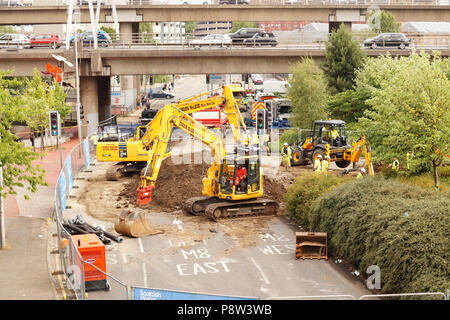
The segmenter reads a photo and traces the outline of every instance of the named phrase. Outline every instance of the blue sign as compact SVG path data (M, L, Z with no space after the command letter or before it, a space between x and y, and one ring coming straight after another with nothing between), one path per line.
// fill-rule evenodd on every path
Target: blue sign
M59 186L60 196L61 212L63 213L66 207L66 181L64 171L61 171L61 174L59 180Z
M65 165L66 169L67 177L68 193L70 193L73 186L73 180L71 164L71 158L70 153L69 155L66 159Z
M111 92L111 96L119 96L123 93L120 92Z
M89 142L87 138L83 141L84 152L86 167L87 168L89 167L90 163L90 159Z
M184 292L164 290L155 289L137 288L133 288L133 299L136 300L256 300L256 298L251 298L235 297L215 295L200 294L196 293Z

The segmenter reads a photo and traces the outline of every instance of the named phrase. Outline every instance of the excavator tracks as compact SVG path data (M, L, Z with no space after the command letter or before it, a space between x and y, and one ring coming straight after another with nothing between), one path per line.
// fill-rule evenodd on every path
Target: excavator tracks
M185 210L189 213L196 215L203 215L215 221L230 220L238 219L247 217L270 216L276 216L278 211L279 206L277 202L267 199L262 199L238 201L231 201L221 200L216 197L196 197L188 200L185 205Z
M205 196L201 197L195 197L191 198L186 201L184 206L184 210L190 214L197 215L204 215L207 206L218 202L220 201L217 197L211 196Z

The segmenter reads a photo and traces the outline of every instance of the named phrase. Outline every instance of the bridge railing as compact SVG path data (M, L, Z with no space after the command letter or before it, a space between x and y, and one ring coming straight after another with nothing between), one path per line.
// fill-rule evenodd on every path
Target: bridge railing
M351 4L374 5L378 4L387 5L449 5L449 0L251 0L251 5L344 5ZM0 0L0 7L5 6L17 7L26 6L60 6L69 5L70 2L74 2L81 6L88 6L88 0ZM189 4L190 0L115 0L116 5L178 5ZM114 0L100 0L100 4L103 6L111 6ZM204 1L210 5L219 5L221 0L206 0ZM93 4L97 6L97 0L93 0Z
M219 40L204 40L203 36L199 36L195 34L180 33L165 37L158 33L111 34L111 41L98 40L98 47L105 49L126 49L145 50L149 49L180 50L187 50L230 49L234 50L254 48L257 49L301 49L322 50L326 48L326 42L328 41L330 34L326 32L293 32L287 33L281 33L273 32L277 37L277 42L273 43L268 40L259 41L259 40L246 39L244 43L231 43ZM410 48L435 50L444 49L450 49L450 34L438 33L409 33L405 35L410 39ZM354 32L353 36L361 45L364 49L364 40L375 37L376 33L368 31L363 32ZM376 49L393 49L400 48L399 44L391 45L386 42L376 45ZM82 50L90 51L94 49L93 40L83 40ZM371 50L369 45L366 49Z

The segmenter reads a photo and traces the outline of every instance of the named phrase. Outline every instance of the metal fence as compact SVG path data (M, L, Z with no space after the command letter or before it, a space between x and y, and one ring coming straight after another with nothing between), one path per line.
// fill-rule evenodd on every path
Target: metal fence
M54 212L53 219L56 223L57 239L57 248L59 253L60 263L62 270L66 276L68 288L72 291L75 299L85 299L84 262L68 231L63 227L64 219L64 212L66 209L66 203L69 195L74 186L74 182L81 177L78 176L90 166L90 158L94 153L95 149L91 140L88 136L83 142L75 146L70 152L63 163L63 167L60 172L55 188L54 201Z
M250 5L336 5L357 4L361 4L406 5L449 5L448 0L250 0ZM87 6L89 2L86 0L0 0L0 6L22 7L23 6L56 6L69 5L70 2L76 3L81 6ZM103 6L111 6L114 1L116 5L176 5L191 4L191 0L115 0L100 0L100 4ZM218 0L204 0L209 5L217 5L222 1ZM93 0L93 5L97 6L97 0Z
M283 50L287 49L296 50L325 50L330 33L319 31L301 31L279 32L275 31L274 33L277 37L276 44L268 41L264 42L257 40L247 39L241 43L231 42L231 39L212 39L216 35L200 36L194 33L174 33L169 36L164 36L160 33L149 33L111 34L111 40L98 39L98 47L104 50L118 50L122 49L145 50L201 50L216 49L229 50L260 49ZM418 50L424 49L425 50L446 50L450 49L450 34L440 33L405 33L410 42L404 46L403 50L410 50L414 48ZM374 52L378 50L394 50L401 49L400 44L382 43L378 43L374 50L370 44L365 45L364 40L375 37L378 34L369 30L352 33L352 37L359 42L362 48L369 51ZM80 46L81 50L88 51L94 50L94 45L93 40L85 40L79 39L84 42ZM64 35L61 35L64 44Z

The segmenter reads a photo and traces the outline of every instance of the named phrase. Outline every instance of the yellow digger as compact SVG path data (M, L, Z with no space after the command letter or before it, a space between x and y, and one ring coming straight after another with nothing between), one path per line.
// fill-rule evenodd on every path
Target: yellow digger
M341 120L316 120L313 124L310 136L306 138L302 144L293 148L291 159L292 166L304 165L310 163L314 163L320 153L324 159L324 155L328 155L333 162L340 168L346 168L351 164L355 164L359 161L360 155L364 152L365 161L369 174L373 176L374 172L371 157L371 152L364 135L350 145L348 144L346 131L345 122Z
M203 94L172 104L165 105L146 126L138 130L139 134L134 138L124 143L118 142L106 142L97 144L97 160L102 161L115 161L137 159L132 157L141 157L140 161L146 159L146 164L141 173L141 182L137 190L138 196L137 205L145 205L150 203L152 195L162 162L166 158L171 156L167 151L173 129L178 128L192 137L201 141L210 148L213 158L211 165L203 179L202 196L189 199L184 205L184 210L195 215L205 215L214 221L245 216L270 215L276 215L278 210L278 203L272 200L262 199L263 193L263 175L260 160L260 150L258 144L252 144L247 132L237 104L229 87L223 86L223 95L198 100ZM227 155L222 137L204 126L191 117L190 113L209 108L213 106L218 106L223 109L228 118L237 146L233 155ZM129 213L123 215L121 221L116 224L116 231L126 235L132 235L130 219L137 218L136 223L143 220L140 216ZM149 234L154 234L153 230L148 230Z
M137 127L135 136L124 141L102 141L101 138L97 144L97 160L104 162L112 162L117 163L106 171L106 179L109 181L115 181L119 179L122 174L140 172L146 165L149 158L148 147L148 141L143 141L143 137L147 131L150 124L148 124ZM200 111L214 107L217 107L225 113L233 130L236 141L242 139L239 130L234 130L233 128L239 128L239 123L243 122L242 117L238 109L236 109L236 102L234 98L234 89L228 86L222 88L222 94L213 95L210 97L205 97L215 91L205 92L195 96L182 100L170 105L187 114L191 114Z

